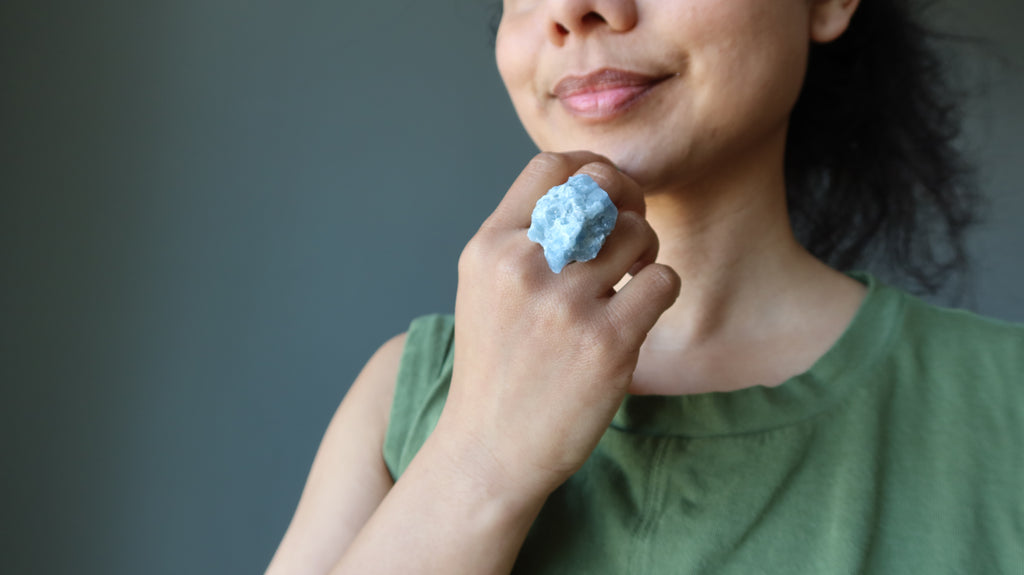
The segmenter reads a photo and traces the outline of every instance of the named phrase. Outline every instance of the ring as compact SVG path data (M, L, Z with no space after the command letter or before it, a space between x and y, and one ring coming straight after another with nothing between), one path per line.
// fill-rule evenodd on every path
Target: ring
M618 211L608 195L589 175L580 174L570 177L566 183L553 187L537 201L531 216L531 225L528 231L528 238L542 246L547 263L554 273L558 273L571 261L586 262L596 257L616 223Z

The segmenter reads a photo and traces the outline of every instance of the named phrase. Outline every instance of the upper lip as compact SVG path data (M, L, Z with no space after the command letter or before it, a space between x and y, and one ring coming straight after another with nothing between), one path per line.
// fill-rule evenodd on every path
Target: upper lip
M552 91L553 95L560 99L579 94L623 87L642 86L650 85L662 81L671 75L658 76L611 68L604 68L581 76L570 75L563 78L555 85Z

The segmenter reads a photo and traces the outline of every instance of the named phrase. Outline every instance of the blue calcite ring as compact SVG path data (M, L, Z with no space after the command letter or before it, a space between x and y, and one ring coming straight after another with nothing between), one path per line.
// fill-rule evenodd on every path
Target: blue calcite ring
M618 212L607 193L587 174L571 176L566 183L552 188L538 200L532 213L531 223L527 238L542 245L547 262L552 272L559 273L570 261L584 262L595 258L615 225Z

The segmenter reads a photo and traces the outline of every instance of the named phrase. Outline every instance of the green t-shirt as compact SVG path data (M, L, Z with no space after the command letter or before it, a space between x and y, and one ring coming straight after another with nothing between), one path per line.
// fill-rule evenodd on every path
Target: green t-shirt
M512 572L527 574L837 574L841 573L1024 574L1024 326L989 319L964 311L939 308L884 284L866 273L850 274L868 286L867 296L840 340L809 370L774 388L758 386L733 392L675 396L627 396L601 441L582 468L550 496L530 531ZM414 320L409 329L383 454L393 478L399 477L435 426L445 401L452 371L453 317L430 316Z

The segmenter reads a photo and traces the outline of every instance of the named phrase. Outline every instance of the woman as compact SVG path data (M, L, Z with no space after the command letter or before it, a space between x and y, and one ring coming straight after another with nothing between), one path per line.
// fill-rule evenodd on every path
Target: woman
M959 186L960 165L950 146L950 118L929 86L930 62L903 3L874 0L506 0L496 43L497 64L520 119L542 152L528 165L462 254L455 317L423 317L377 352L356 380L326 433L295 517L270 567L270 573L714 573L1007 572L1024 562L1024 499L1020 494L1024 328L925 304L864 274L836 272L868 254L869 241L879 235L896 249L893 261L929 288L962 253L961 232L971 217L970 195ZM550 272L539 247L526 238L533 204L550 188L581 172L594 178L619 208L619 221L597 259ZM955 256L947 261L915 256L915 222L934 208ZM913 74L880 73L903 62Z

